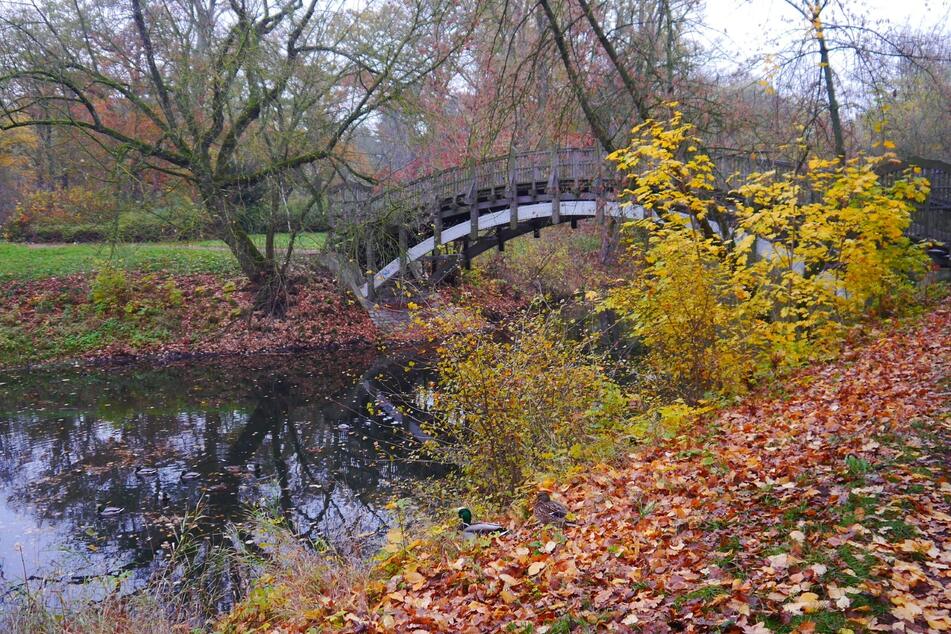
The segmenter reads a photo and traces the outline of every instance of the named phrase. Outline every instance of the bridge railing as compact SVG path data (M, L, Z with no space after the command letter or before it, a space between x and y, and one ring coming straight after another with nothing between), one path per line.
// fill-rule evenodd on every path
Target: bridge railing
M901 176L905 168L912 166L920 168L922 176L928 179L930 183L929 199L913 214L908 233L915 238L935 240L951 244L951 164L944 162L914 157L904 162L897 162L882 171L882 182L890 185Z
M596 178L602 174L613 174L613 169L603 167L603 154L594 148L562 148L555 151L543 150L521 153L511 157L505 156L493 158L475 165L446 169L429 176L417 179L389 189L383 193L361 200L340 201L338 215L351 221L375 217L387 208L396 207L409 212L426 210L432 212L440 205L465 197L471 190L504 189L515 184L544 183L549 180L554 169L560 180L583 181ZM421 214L430 222L431 214Z
M597 179L609 189L615 186L617 173L613 164L606 163L603 152L595 147L532 151L493 158L474 165L446 169L429 176L419 178L374 196L340 202L337 206L339 217L346 222L361 222L380 217L388 209L396 208L402 211L407 224L420 229L433 223L438 212L448 204L457 203L462 206L470 202L467 197L478 194L491 195L492 191L504 191L516 185L547 183L555 173L559 182L590 183ZM931 180L931 195L915 214L909 232L912 236L951 242L951 164L912 158L909 163L921 167L923 175ZM752 173L771 170L786 171L795 169L795 165L763 155L718 149L709 152L715 163L718 181L726 188ZM906 164L897 164L895 168L883 171L883 182L892 183Z

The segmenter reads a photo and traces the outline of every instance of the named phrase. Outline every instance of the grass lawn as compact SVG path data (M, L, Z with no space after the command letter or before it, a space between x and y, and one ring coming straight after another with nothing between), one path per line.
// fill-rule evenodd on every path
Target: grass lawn
M295 249L314 250L322 248L326 238L326 234L322 232L305 232L298 235L295 242ZM204 240L186 243L194 246L207 247L217 247L226 248L226 246L221 240ZM275 247L279 249L285 249L289 241L289 234L275 234ZM263 249L265 242L265 234L252 234L251 237L253 241L259 248Z
M126 244L113 246L108 244L30 245L0 241L0 281L12 279L31 279L94 271L107 261L128 270L163 271L174 273L208 273L229 274L238 273L236 261L223 243L217 240L195 242ZM299 236L296 247L302 249L316 249L323 245L324 233L308 233ZM287 245L287 235L277 235L276 246L281 249ZM253 235L253 241L263 248L264 235Z

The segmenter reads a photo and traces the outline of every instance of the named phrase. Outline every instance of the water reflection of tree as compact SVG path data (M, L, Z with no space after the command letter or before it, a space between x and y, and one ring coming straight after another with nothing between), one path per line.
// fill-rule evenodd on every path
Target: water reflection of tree
M363 532L386 525L386 516L379 509L379 499L397 480L426 475L426 470L382 456L374 442L397 446L402 439L388 429L365 425L366 394L361 390L361 377L369 381L383 369L372 364L370 355L327 359L253 367L242 364L189 365L149 371L79 372L0 378L14 388L0 396L0 484L7 490L11 507L30 510L40 522L54 522L77 550L96 548L103 566L116 562L144 565L152 562L166 536L160 519L179 515L204 496L207 531L241 514L245 504L262 496L277 483L277 503L284 517L303 534L332 538L357 530ZM126 507L127 514L105 521L96 514L96 503ZM260 463L263 478L227 472L225 466ZM139 479L133 471L136 463L161 467L158 477ZM183 470L196 470L204 475L198 483L180 480Z

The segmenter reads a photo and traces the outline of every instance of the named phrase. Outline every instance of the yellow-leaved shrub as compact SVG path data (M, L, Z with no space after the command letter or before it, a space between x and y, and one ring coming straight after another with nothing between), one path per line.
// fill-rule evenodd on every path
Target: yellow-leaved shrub
M700 150L692 128L676 113L669 122L648 121L633 128L631 145L608 156L633 183L621 193L624 204L640 204L646 217L628 223L628 251L635 268L631 278L611 292L603 304L623 316L648 348L646 362L655 387L661 385L691 403L710 393L735 394L777 369L795 366L833 349L843 329L868 314L892 314L901 310L913 296L916 275L925 269L926 255L904 235L916 203L926 200L929 182L911 172L889 186L882 182L875 168L892 156L810 161L802 173L753 173L734 186L729 196L719 195L714 162Z
M426 448L431 457L441 462L458 466L469 490L501 503L511 498L526 479L541 471L559 471L575 462L598 457L592 454L604 449L602 439L612 445L617 440L613 431L623 423L628 404L623 392L605 374L594 358L585 352L583 343L566 338L553 319L525 318L512 326L503 339L470 330L449 338L438 349L438 380L433 397L434 421L424 428L434 436Z

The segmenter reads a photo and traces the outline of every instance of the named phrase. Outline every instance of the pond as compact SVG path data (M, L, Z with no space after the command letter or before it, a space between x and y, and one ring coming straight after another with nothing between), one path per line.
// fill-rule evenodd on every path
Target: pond
M7 593L24 583L75 585L105 575L124 574L131 587L140 587L167 555L172 528L199 506L201 529L209 534L246 519L252 506L283 516L296 533L355 554L372 555L393 520L385 504L413 481L439 475L439 469L409 458L420 429L403 420L397 408L419 399L428 378L411 352L383 357L375 351L239 358L153 367L130 366L117 369L62 368L0 374L0 591ZM113 515L100 509L122 509Z

